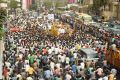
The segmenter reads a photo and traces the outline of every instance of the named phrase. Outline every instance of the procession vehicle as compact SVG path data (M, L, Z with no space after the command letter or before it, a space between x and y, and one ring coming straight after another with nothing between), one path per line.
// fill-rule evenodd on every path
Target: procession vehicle
M67 38L71 37L74 32L74 30L70 28L70 25L62 23L53 23L52 28L49 30L49 34L53 36L55 36L61 38L67 39Z
M116 41L117 39L116 44L117 45L114 44L110 47L107 49L106 56L105 57L109 64L118 69L119 71L120 69L120 38L118 39L117 37Z

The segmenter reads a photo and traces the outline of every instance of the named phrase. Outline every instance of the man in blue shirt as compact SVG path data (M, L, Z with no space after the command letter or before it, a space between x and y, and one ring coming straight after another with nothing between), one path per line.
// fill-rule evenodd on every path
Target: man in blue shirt
M44 73L45 79L50 79L52 75L52 72L50 70L46 70Z
M72 66L72 70L75 74L77 70L77 67L75 63L74 62Z

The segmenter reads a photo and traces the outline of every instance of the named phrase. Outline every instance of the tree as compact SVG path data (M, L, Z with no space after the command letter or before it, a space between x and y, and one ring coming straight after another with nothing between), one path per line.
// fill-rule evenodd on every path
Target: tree
M3 23L5 22L7 14L6 10L2 8L0 8L0 41L4 35Z
M10 0L9 6L10 8L15 10L18 6L18 2L15 0Z
M53 5L51 1L46 1L45 0L44 5L46 8L51 8Z
M33 4L30 6L30 10L37 10L37 5L35 4Z
M56 0L55 2L55 6L58 7L63 7L67 5L67 1L62 1L64 0L60 1L62 0Z
M3 0L0 0L0 3L5 3L7 1Z

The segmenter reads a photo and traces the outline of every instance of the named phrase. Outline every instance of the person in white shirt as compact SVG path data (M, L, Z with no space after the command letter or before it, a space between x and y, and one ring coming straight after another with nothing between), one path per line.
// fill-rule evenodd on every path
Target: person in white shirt
M66 56L64 55L66 54L62 54L61 59L62 65L64 66Z
M26 80L32 80L34 79L30 76L26 78L28 79Z
M103 69L99 67L96 71L98 76L100 76L98 77L102 76L103 72Z
M25 67L25 71L27 72L28 71L30 67L29 63L28 63L24 65Z
M52 54L52 49L50 48L49 47L48 52L49 55Z
M54 71L55 64L52 60L50 63L51 70Z
M105 75L102 80L108 80L108 76L106 75Z
M22 80L22 78L21 74L17 74L17 78L20 78L17 80Z
M57 46L55 49L55 54L58 54L59 50L59 48Z
M10 63L11 62L5 61L5 64L9 69L11 65Z
M21 53L20 52L19 57L22 61L23 57L23 54Z
M52 52L55 51L55 47L54 44L51 48Z
M79 64L81 65L81 69L84 69L85 68L85 64L86 63L82 62Z
M73 53L74 58L76 59L77 57L77 53L75 53L77 52Z
M70 60L69 57L66 57L66 64L69 64Z
M55 65L59 70L61 66L61 65L62 64L58 63Z
M68 72L65 77L65 80L71 80L72 77L69 72Z
M103 78L101 77L97 80L103 80Z

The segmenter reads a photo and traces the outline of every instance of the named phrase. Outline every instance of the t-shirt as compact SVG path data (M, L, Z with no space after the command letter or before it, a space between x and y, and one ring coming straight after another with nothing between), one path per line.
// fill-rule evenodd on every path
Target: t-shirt
M33 80L32 77L27 77L27 80Z
M49 49L48 52L48 54L52 54L52 49Z
M31 58L29 60L31 61L29 62L33 64L35 59L35 56L33 55L29 57Z
M29 69L30 67L27 63L25 66L25 71L27 72Z
M50 78L52 74L50 70L46 70L44 74L45 76L45 78Z
M73 65L72 66L72 70L75 74L77 69L77 68L75 64Z
M108 78L110 80L114 80L114 74L110 74Z
M70 76L72 75L66 74L65 78L67 78L64 80L71 80L72 77Z
M22 80L22 76L19 74L18 73L17 78L19 78L19 80Z
M76 60L77 57L77 53L74 53L73 55Z
M53 62L50 63L51 69L54 69L55 63Z
M84 62L81 62L81 69L84 69L85 65Z
M103 69L102 68L98 68L97 70L97 74L101 76L103 72Z
M69 57L66 57L66 62L68 65L70 61Z
M108 76L106 76L102 78L104 79L102 80L108 80Z
M59 62L58 64L57 62L56 67L60 69L61 64Z
M61 56L61 61L64 62L65 60L65 56Z
M33 74L34 72L34 70L31 66L28 70L29 75L30 74Z

